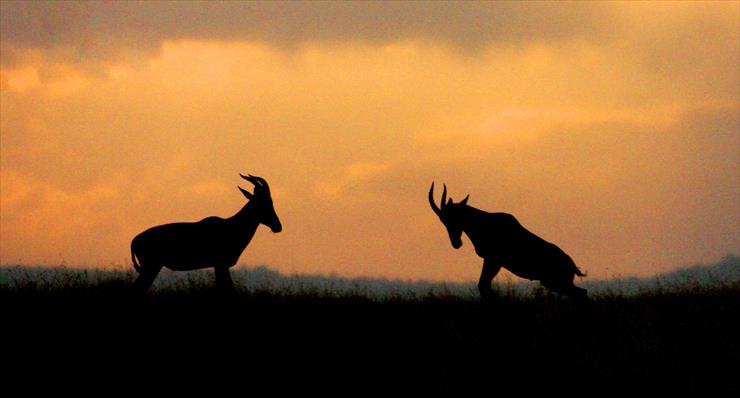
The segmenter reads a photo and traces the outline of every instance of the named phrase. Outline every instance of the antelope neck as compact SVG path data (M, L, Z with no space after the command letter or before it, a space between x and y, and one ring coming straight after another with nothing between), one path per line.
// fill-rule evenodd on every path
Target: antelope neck
M248 243L255 233L259 224L256 206L250 201L237 213L229 219L234 223L236 228L240 231L240 235L244 236L247 240Z
M479 236L479 222L482 218L481 216L484 212L478 209L466 205L462 214L462 218L461 223L462 229L466 234L472 243L476 243Z

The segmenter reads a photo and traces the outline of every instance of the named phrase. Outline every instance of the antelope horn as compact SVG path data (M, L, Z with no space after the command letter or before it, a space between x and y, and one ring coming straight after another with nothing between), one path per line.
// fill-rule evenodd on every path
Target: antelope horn
M254 181L251 175L246 176L239 173L240 177L246 180L255 185L257 185Z
M441 212L441 210L436 204L434 200L433 189L434 191L434 182L433 182L429 191L429 195L428 196L430 204L434 212L439 216Z
M269 197L270 191L269 186L266 181L262 178L260 177L254 176L250 174L246 176L240 174L241 177L255 185L255 189L260 188L261 191L266 193Z
M244 179L248 181L254 185L260 187L264 186L263 185L260 181L261 179L258 177L252 176L251 174L246 176L245 176L241 174L239 175Z
M270 188L269 187L267 183L263 178L256 176L254 176L250 174L249 177L250 177L259 183L262 187L266 188Z
M446 184L443 184L443 191L441 201L441 209L444 210L448 203L447 203Z
M249 175L255 181L259 183L259 184L269 196L270 193L270 189L268 183L263 178L255 176Z

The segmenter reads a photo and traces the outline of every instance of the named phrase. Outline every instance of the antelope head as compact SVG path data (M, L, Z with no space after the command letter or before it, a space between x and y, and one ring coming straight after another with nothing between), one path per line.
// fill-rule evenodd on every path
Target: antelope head
M268 184L263 178L251 175L245 176L240 174L241 177L254 185L254 192L251 193L240 187L239 188L243 195L249 200L251 205L256 207L256 213L258 216L258 222L270 228L273 233L277 233L282 230L282 226L273 206L273 202Z
M453 248L458 249L462 246L462 240L461 238L463 230L462 225L462 216L461 211L466 205L469 198L469 194L461 201L455 204L451 198L447 199L446 189L446 185L443 185L443 191L440 206L435 205L433 190L434 190L434 183L432 183L429 193L429 202L433 210L437 215L445 226L447 230Z

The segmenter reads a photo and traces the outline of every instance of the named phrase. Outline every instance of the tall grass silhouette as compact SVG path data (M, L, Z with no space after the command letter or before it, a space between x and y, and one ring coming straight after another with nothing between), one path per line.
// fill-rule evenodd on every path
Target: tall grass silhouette
M591 288L593 301L588 308L543 289L522 289L513 285L497 285L492 302L480 303L475 284L411 283L334 278L284 276L263 268L234 271L238 294L224 297L212 289L211 274L204 272L165 274L147 297L128 294L133 272L15 267L1 267L0 294L4 362L11 365L4 378L12 383L21 374L62 380L58 386L78 387L81 380L109 385L150 386L199 386L211 389L242 386L245 391L361 394L408 393L546 393L575 391L583 393L694 393L728 395L738 392L740 281L668 280L630 293ZM719 276L738 271L737 257L731 257L716 271ZM386 286L385 294L374 294L372 286Z

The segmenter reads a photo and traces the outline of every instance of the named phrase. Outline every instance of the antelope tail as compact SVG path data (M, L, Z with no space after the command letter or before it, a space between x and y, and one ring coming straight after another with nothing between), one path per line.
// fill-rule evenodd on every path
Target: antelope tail
M137 273L140 273L141 271L141 267L138 262L134 250L133 243L131 246L131 254L133 266Z
M586 277L587 275L587 273L582 272L578 267L574 265L575 271L575 275L576 275L580 277Z

